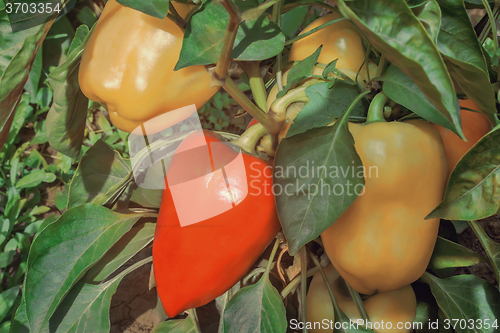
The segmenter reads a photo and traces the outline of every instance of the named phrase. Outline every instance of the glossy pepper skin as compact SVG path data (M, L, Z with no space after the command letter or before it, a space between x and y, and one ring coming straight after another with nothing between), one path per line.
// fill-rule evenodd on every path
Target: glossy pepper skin
M225 167L234 157L236 153L227 147L222 154L219 150L217 160L214 152L210 151L210 160L206 161L198 154L188 161L179 157L178 153L205 143L221 143L220 137L212 132L193 133L183 141L174 155L167 172L166 188L163 193L153 244L153 262L157 291L166 313L169 317L173 317L187 309L202 306L222 294L236 284L249 270L280 230L280 226L271 189L272 185L272 171L269 164L251 155L243 154L246 176ZM197 223L181 227L178 211L174 205L173 191L168 181L171 175L178 179L203 179L204 186L213 194L210 199L215 199L218 203L233 199L237 204L227 211ZM199 203L188 208L194 210L211 210L210 206L202 207L208 198L195 191L189 191L187 198ZM213 171L224 167L226 171L226 179L212 175ZM248 184L248 194L241 197L242 189ZM228 195L227 184L229 184L232 195ZM212 200L208 205L214 205Z
M321 53L318 59L319 63L327 64L337 59L336 68L340 70L350 77L354 74L353 80L359 69L365 60L365 53L361 39L354 26L349 20L342 20L312 34L293 43L289 55L289 61L297 61L302 60L311 55L319 46L323 45ZM323 24L341 17L339 13L333 13L328 15L321 17L309 24L301 33L302 34L311 30ZM364 66L360 74L366 77L366 66Z
M413 120L405 122L391 122L381 121L362 125L349 123L349 129L355 139L355 148L364 166L365 190L353 203L321 236L327 254L337 271L357 292L369 295L377 292L390 292L411 284L423 274L429 262L438 235L439 219L424 219L441 201L445 189L447 167L445 153L440 135L431 123L423 120Z
M397 328L398 323L410 323L414 322L417 304L415 294L411 286L407 286L397 290L386 293L378 293L364 300L363 303L372 324L385 322L380 329L373 329L378 333L409 333L414 331L411 329ZM321 322L325 319L329 322L335 319L333 307L329 293L323 278L319 272L314 275L309 288L306 301L307 305L307 318L308 322ZM345 313L347 317L354 321L358 320L362 321L362 318L343 280L335 270L332 265L328 265L324 270L328 281L341 310ZM319 327L307 330L311 333L331 333L332 330ZM392 329L387 328L389 322L391 325Z
M363 66L357 78L358 82L361 86L365 86L369 77L372 78L376 76L377 67L374 63L370 62L368 66L370 75L368 77L367 66L363 65L366 55L360 37L352 23L347 20L344 20L333 24L293 43L289 55L289 61L299 61L305 59L316 51L319 46L323 45L321 52L318 58L318 62L326 65L337 59L336 67L350 78L355 81L359 69ZM287 121L283 126L278 135L279 140L283 139L286 135L293 121L306 103L297 102L291 104L287 109ZM342 17L337 13L334 13L321 17L309 24L301 33L302 34L330 21ZM267 103L267 110L269 110L278 93L278 86L276 83L269 92ZM313 74L318 75L322 75L324 68L315 65L313 70ZM310 85L320 82L318 79L309 79L301 85ZM283 85L287 84L287 77L290 70L283 72Z
M448 177L458 162L467 151L485 135L490 131L491 126L485 115L481 113L462 109L460 112L461 114L462 128L467 141L464 141L451 131L443 127L436 125L435 126L441 135L446 154L448 166ZM471 100L460 100L460 106L475 110L479 110L478 106Z
M129 133L148 120L172 110L195 104L198 110L218 91L219 87L210 87L210 75L203 66L191 66L174 72L174 67L178 60L182 44L183 32L170 18L159 19L121 5L114 0L109 0L83 52L79 73L79 81L82 92L90 99L103 104L109 112L112 123L121 130ZM187 5L176 3L176 7L181 15L186 15L189 10ZM160 123L155 131L164 129Z

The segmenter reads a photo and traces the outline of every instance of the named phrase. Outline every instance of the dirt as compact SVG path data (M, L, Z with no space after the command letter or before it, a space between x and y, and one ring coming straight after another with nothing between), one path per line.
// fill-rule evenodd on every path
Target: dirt
M124 277L111 301L110 317L111 325L110 333L143 333L150 332L161 320L160 316L154 311L157 304L157 297L155 288L149 291L149 280L151 264L143 266ZM151 254L149 250L136 256L132 261L128 263L130 265L135 262L145 258Z

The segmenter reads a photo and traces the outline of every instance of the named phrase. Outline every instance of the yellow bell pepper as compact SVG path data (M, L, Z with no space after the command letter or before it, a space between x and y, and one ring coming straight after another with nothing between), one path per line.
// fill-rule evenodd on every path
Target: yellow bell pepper
M82 56L79 74L79 81L82 92L90 99L104 105L109 112L112 123L121 130L131 132L145 122L164 113L186 106L194 104L198 110L218 91L219 87L212 87L209 74L204 65L192 66L174 71L182 47L183 31L170 18L159 19L121 5L114 0L109 0L86 46ZM188 5L176 3L176 9L182 17L190 10ZM148 126L148 130L158 131L168 126L160 122L154 126Z
M440 219L424 219L441 202L446 183L447 165L444 148L440 135L432 124L424 120L398 121L386 122L383 117L383 104L376 113L368 112L368 121L364 124L349 123L349 129L355 141L355 148L364 166L365 188L347 210L321 235L326 253L341 276L357 291L364 294L394 291L412 283L422 275L428 265L437 237ZM371 103L379 103L378 97L384 95L377 95Z
M352 299L343 279L339 277L339 275L332 265L328 265L324 270L329 284L340 308L347 317L363 326L372 329L378 333L408 333L413 332L412 328L416 313L417 304L415 294L411 286L407 286L392 292L376 294L364 300L363 304L370 320L371 324L365 325L353 299ZM307 309L307 321L311 326L310 333L329 333L333 331L328 327L335 319L333 305L329 293L322 275L318 272L314 276L309 288L306 301Z

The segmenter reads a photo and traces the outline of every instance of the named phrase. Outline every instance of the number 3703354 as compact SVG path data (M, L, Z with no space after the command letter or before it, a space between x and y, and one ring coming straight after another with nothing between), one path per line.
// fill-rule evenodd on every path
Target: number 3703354
M15 2L11 3L7 3L5 8L7 13L10 14L12 13L17 14L19 13L28 14L28 13L33 14L39 13L40 14L49 14L55 12L59 13L61 11L60 7L60 3L43 2L33 3L28 3Z

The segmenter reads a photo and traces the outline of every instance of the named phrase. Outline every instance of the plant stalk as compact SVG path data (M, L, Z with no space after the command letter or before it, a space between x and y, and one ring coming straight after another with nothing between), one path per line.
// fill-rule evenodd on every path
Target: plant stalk
M229 14L230 18L226 30L220 55L214 73L213 71L212 75L214 79L214 84L223 86L225 82L231 59L231 54L233 49L234 43L239 26L241 22L241 16L238 9L235 5L232 0L220 0L220 2L224 7Z
M307 284L307 254L305 246L303 246L300 251L301 265L301 318L303 323L307 322L307 304L306 300L307 294L306 296ZM308 331L305 325L304 324L303 333L307 333Z
M249 78L249 83L252 93L254 99L256 103L259 108L265 111L267 104L267 95L264 82L261 73L259 62L253 61L238 61L239 65L244 69L247 74Z
M368 113L367 116L366 124L378 122L384 122L386 121L384 117L384 108L385 104L389 101L389 98L383 92L379 92L373 99L369 107Z

